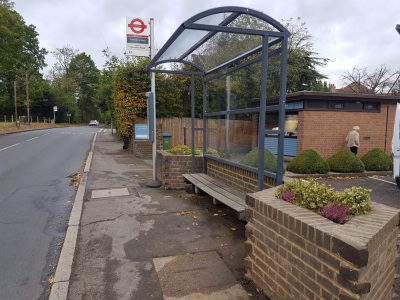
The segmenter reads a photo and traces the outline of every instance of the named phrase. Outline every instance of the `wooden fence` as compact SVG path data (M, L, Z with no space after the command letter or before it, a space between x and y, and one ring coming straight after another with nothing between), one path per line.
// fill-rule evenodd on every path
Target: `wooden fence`
M240 146L251 147L252 125L252 121L234 120L229 120L229 130L226 129L226 120L208 120L208 143L209 147L221 149L222 148L227 148L227 145L234 146ZM171 145L173 147L181 145L186 145L191 146L192 132L192 125L191 118L159 118L157 121L157 125L161 125L162 131L164 133L168 133L172 134ZM195 131L195 147L200 149L203 145L203 130ZM195 119L195 128L203 128L203 119ZM139 118L136 122L138 124L143 124L147 123L147 120L143 118Z

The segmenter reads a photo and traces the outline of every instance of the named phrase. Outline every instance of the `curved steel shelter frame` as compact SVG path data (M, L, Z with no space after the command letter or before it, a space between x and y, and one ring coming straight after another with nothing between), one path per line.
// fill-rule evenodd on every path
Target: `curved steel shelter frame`
M287 55L288 39L290 35L289 31L277 21L261 12L242 7L219 7L202 12L190 18L179 26L175 32L145 68L147 72L174 73L191 75L192 80L191 95L192 139L192 169L194 165L195 131L203 131L203 152L206 153L207 145L207 120L212 117L222 116L226 118L233 114L258 113L258 145L259 151L258 168L254 168L210 155L204 154L205 166L208 158L258 173L258 190L264 189L264 176L275 178L278 185L283 182L283 156L285 112L287 65ZM256 63L261 63L261 86L259 107L253 107L240 109L209 112L207 106L207 83ZM269 60L273 56L280 56L280 97L279 104L267 106L267 83ZM216 59L209 54L212 47L213 53L224 52L223 47L219 48L212 39L219 34L225 34L238 35L239 38L248 37L251 42L245 46L231 47L230 56L224 55L220 56ZM276 173L264 171L264 139L267 134L273 134L278 136L278 152L277 156L278 164ZM203 128L195 128L194 115L195 102L194 89L195 76L203 76ZM265 130L267 110L279 110L279 128L275 130ZM192 66L196 71L185 71L172 66L177 63ZM253 22L241 22L241 20L250 20Z

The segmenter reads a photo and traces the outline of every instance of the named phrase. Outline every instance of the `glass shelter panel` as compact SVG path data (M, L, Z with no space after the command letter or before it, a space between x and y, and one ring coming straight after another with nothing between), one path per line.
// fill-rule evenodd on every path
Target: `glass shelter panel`
M207 83L207 96L208 104L207 111L210 112L227 111L259 107L261 84L260 75L258 72L257 64L254 64L227 75L211 81Z
M211 37L208 41L203 44L196 50L189 55L186 60L198 63L203 69L208 70L216 67L225 62L235 58L238 56L259 46L262 41L262 37L260 36L242 34L219 32Z
M211 154L235 163L240 163L244 156L252 150L252 148L257 147L253 144L257 142L257 114L234 114L230 115L224 115L216 117L212 117L207 120L207 151Z
M187 29L180 34L173 44L171 44L159 58L158 61L161 61L171 59L177 59L183 55L187 49L201 40L205 36L208 34L208 31L194 30Z

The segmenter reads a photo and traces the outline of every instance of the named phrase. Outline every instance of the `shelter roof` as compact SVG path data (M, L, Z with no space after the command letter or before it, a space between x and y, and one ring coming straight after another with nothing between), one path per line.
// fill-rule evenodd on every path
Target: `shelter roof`
M244 7L227 6L225 7L214 8L200 13L190 18L181 24L166 43L154 57L146 68L146 71L155 71L160 68L167 73L182 70L182 64L194 67L196 71L205 75L210 74L231 65L253 56L263 51L263 37L268 36L268 48L274 49L273 46L280 43L284 37L289 37L290 33L284 26L264 13Z

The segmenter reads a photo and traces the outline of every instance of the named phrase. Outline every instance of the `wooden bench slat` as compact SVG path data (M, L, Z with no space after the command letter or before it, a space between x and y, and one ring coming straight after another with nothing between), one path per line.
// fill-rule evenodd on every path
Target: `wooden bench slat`
M212 187L213 190L217 191L222 194L226 196L228 195L234 199L238 201L241 201L239 200L243 197L239 197L231 192L231 188L227 187L228 186L222 187L216 184L207 178L201 177L203 176L199 176L195 178L200 182L205 184L210 187ZM243 198L244 199L244 196Z
M245 205L245 195L242 196L244 197L240 197L234 194L230 191L230 187L229 190L222 188L211 181L208 179L211 177L193 176L197 181L204 184L209 188L210 188L218 193L222 194L222 195L231 199L234 201L239 203Z
M230 207L239 213L243 213L246 206L245 203L245 194L235 190L227 186L213 178L205 174L195 173L197 174L182 174L185 180L191 183L203 191L211 196L215 199L221 202Z
M199 177L203 177L204 179L207 175L207 180L208 180L212 183L224 189L240 198L243 198L243 200L246 196L246 194L237 190L233 188L228 186L220 181L205 174L198 173Z

